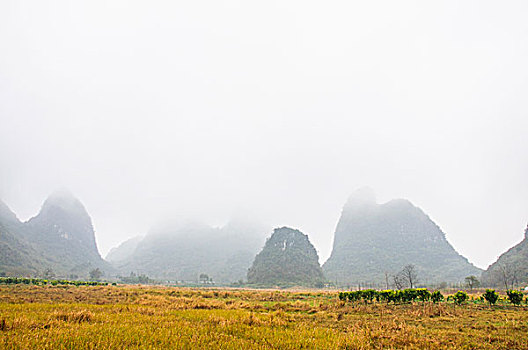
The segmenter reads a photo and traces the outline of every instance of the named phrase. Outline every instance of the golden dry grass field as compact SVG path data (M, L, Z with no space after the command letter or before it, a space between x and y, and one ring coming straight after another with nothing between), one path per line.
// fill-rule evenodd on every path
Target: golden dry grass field
M445 349L528 349L528 309L524 306L496 306L492 308L486 305L469 303L465 305L422 303L396 305L380 303L366 304L361 303L353 304L339 301L336 292L211 289L193 289L162 287L118 286L56 286L0 285L0 349L277 349L420 349L424 348Z

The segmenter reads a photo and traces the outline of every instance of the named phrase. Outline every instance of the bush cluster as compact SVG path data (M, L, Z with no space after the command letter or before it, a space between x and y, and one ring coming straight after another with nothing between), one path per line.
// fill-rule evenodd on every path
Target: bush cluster
M495 304L499 297L498 293L494 292L496 291L491 289L486 289L485 293L481 297L485 300L491 305Z
M423 287L414 289L394 290L385 290L379 291L372 289L344 292L339 292L339 299L343 301L350 301L354 302L362 300L366 302L372 302L373 300L391 303L389 302L398 303L406 303L418 300L423 302L433 300L433 302L437 302L443 299L443 295L438 291L432 293Z
M417 301L431 301L435 303L443 301L444 297L440 291L431 292L424 288L418 288L416 289L392 290L384 290L378 291L373 289L369 289L356 291L340 292L339 299L343 301L348 301L355 302L362 301L368 303L375 301L379 302L406 303ZM501 298L495 290L487 289L477 300L488 302L491 306L500 300L506 300L506 298ZM520 305L524 299L524 295L521 291L513 290L507 290L507 300L514 305ZM446 301L451 301L458 305L464 304L470 299L468 295L465 291L458 291L454 294L449 296ZM526 300L528 304L528 297Z
M45 285L72 285L79 286L83 285L94 286L102 286L109 284L106 282L84 281L55 280L50 280L34 278L7 277L0 277L0 284L22 284Z
M468 294L464 291L458 291L453 295L453 299L455 303L455 304L460 305L469 299Z
M520 305L522 301L524 296L522 292L515 290L508 290L507 292L507 296L510 302L515 305Z

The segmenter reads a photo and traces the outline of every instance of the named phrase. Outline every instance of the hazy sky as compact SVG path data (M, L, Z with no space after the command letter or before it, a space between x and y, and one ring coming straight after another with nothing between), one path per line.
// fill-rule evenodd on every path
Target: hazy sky
M367 185L375 189L381 202L397 197L410 199L440 225L455 248L477 266L486 267L500 254L521 240L528 218L528 1L217 1L6 1L0 2L0 197L24 220L36 214L48 193L66 186L84 203L93 220L101 254L130 236L141 235L162 218L174 216L197 217L212 225L221 225L236 213L257 217L273 226L288 225L307 232L324 262L330 254L334 229L344 203L352 190Z

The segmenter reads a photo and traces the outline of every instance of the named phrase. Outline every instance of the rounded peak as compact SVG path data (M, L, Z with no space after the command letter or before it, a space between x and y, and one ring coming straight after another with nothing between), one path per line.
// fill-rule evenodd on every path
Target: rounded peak
M414 207L414 205L409 200L402 198L397 198L391 200L386 203L385 204L385 205L390 206L401 206L401 207L405 206L410 207Z
M54 191L49 195L47 200L56 201L72 201L77 200L75 196L72 193L72 192L65 188L61 188Z
M375 192L372 188L368 187L363 187L356 190L349 196L348 201L349 202L363 203L376 204L376 196Z
M278 227L273 230L276 231L294 231L301 232L297 229L296 229L286 226L281 226L283 227Z
M65 189L61 189L53 192L45 201L41 209L41 213L45 212L51 209L60 209L63 211L70 213L83 215L88 216L87 212L82 203L69 191Z
M294 229L289 227L283 226L284 227L275 228L272 234L268 239L268 241L273 242L282 241L284 240L290 242L307 242L311 244L308 235L304 233L297 229Z
M351 210L355 211L359 209L366 208L370 208L376 206L377 204L375 192L369 187L363 187L353 192L349 197L343 209L344 212L347 212Z
M275 228L273 234L300 234L304 236L307 236L304 234L300 231L296 229L291 228L286 226L282 226L284 227Z

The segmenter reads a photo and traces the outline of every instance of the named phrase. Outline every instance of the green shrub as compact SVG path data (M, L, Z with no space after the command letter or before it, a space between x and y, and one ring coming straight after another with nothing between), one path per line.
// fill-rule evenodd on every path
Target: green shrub
M520 305L524 297L522 292L514 290L508 290L507 293L508 298L511 303L515 305Z
M377 293L377 291L373 289L369 289L365 290L359 291L363 300L367 302L372 302Z
M485 293L481 296L491 305L494 305L499 298L499 296L495 291L495 290L490 289L486 289Z
M429 300L431 297L431 293L425 288L418 288L420 289L416 289L417 297L420 301L424 302Z
M438 291L434 291L431 295L431 300L434 302L432 303L437 303L443 300L444 298L444 297L441 292L437 290Z
M414 302L415 300L419 300L423 302L429 301L433 298L434 303L443 300L443 295L438 291L432 293L425 288L419 288L417 289L393 290L386 290L378 291L373 289L369 289L357 291L339 292L338 297L340 301L349 301L354 302L362 300L369 303L373 302L374 300L378 302L397 303L403 302L404 303Z
M459 305L463 303L468 299L468 295L466 292L462 291L458 291L453 295L453 299L456 304Z
M381 301L385 301L388 303L392 301L394 302L395 300L395 291L391 290L383 290L378 293L379 299Z

